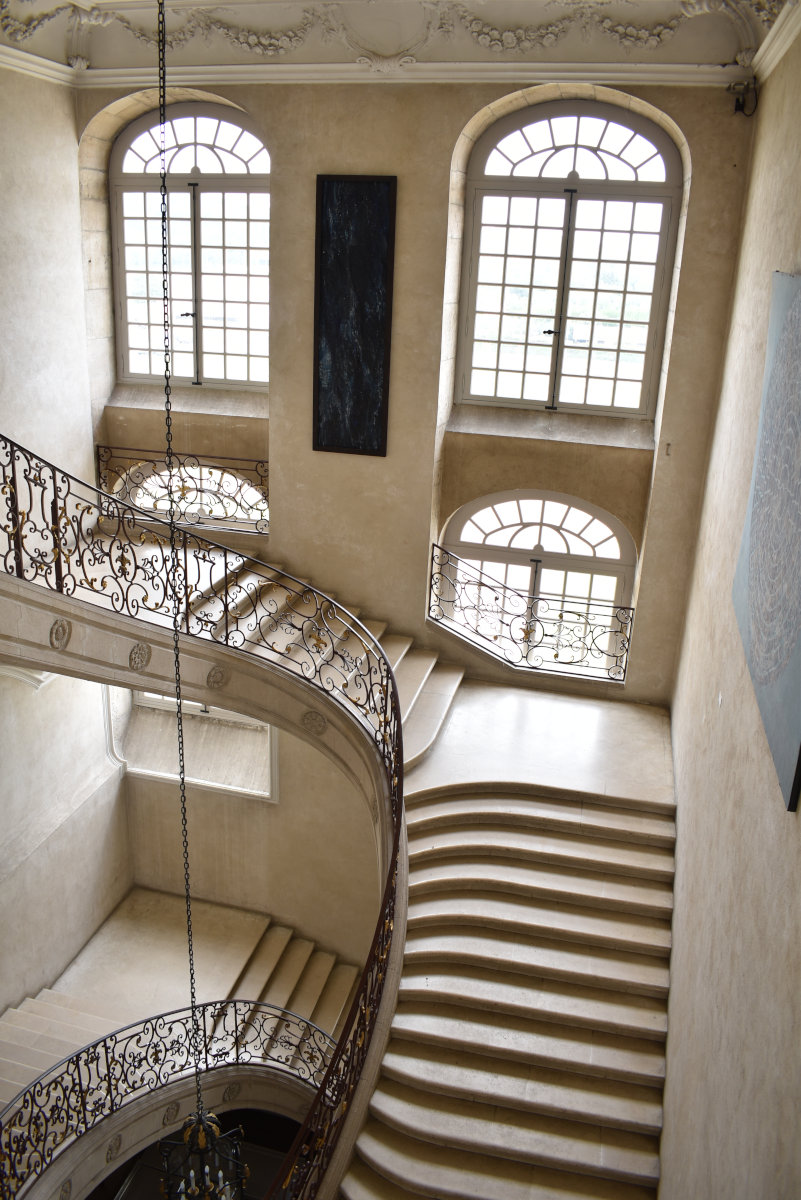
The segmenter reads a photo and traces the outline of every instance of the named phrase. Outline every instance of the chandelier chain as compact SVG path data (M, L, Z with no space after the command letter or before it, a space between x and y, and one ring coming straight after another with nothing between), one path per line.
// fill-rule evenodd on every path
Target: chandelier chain
M204 1112L200 1071L202 1043L198 1012L192 920L182 697L179 636L180 628L180 599L175 496L173 481L175 466L172 432L170 309L169 296L168 208L166 172L166 39L165 0L158 0L158 82L160 137L160 197L162 273L166 461L169 479L168 496L169 552L168 571L169 587L173 603L173 646L181 824L191 1015L191 1037L194 1062L197 1118L201 1119Z

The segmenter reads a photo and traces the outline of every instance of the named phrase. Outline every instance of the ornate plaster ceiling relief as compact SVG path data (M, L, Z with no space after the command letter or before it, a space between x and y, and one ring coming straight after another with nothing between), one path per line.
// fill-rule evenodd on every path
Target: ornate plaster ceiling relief
M168 5L167 43L174 69L199 82L226 74L230 79L259 77L248 64L259 64L265 78L366 79L377 76L441 79L537 78L537 70L570 79L580 72L600 83L606 78L642 80L642 68L667 79L698 78L698 67L706 68L705 82L724 81L721 64L747 66L779 17L785 0L470 0L342 0L336 3L319 0L234 0L226 5L173 0ZM155 32L152 4L143 0L65 0L0 0L0 49L10 46L52 64L68 64L88 77L103 71L105 84L116 71L121 79L152 69Z

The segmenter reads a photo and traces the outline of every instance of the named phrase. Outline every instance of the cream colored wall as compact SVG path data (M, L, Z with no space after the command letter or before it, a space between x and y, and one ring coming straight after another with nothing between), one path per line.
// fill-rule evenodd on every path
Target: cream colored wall
M342 773L316 750L284 731L279 734L277 803L246 795L223 796L217 791L188 786L192 885L196 897L266 913L349 961L361 964L366 957L377 917L380 892L373 820L365 803ZM178 893L183 889L180 824L175 783L129 776L126 783L134 877L137 885Z
M93 470L89 405L77 156L78 147L72 97L68 89L0 69L0 160L4 166L0 175L0 258L4 279L0 294L0 431L66 469L86 478Z
M244 108L261 128L273 160L272 330L269 423L271 482L270 557L367 613L387 619L393 627L423 637L431 513L438 508L437 412L451 159L461 132L482 108L514 89L505 86L381 84L216 87L215 91ZM739 216L750 146L751 125L733 114L731 99L723 90L660 87L636 89L636 95L664 112L685 138L693 168L683 264L650 502L643 491L646 471L642 449L619 454L549 441L477 439L450 444L443 481L443 516L457 495L460 501L495 489L496 478L514 474L520 487L536 476L560 477L560 490L591 497L626 520L643 549L643 567L627 698L666 704L671 693L697 525L704 466L717 398ZM387 458L313 452L312 447L313 315L316 174L320 173L397 174L398 198ZM115 99L114 93L82 91L77 98L79 128L95 129L94 116ZM268 401L257 393L242 402L252 412L267 415ZM596 499L611 494L625 475L618 501ZM529 88L527 100L552 91Z
M55 676L36 691L28 682L0 676L0 739L3 767L2 802L2 857L0 861L0 1010L52 983L131 886L127 827L120 768L107 755L100 685Z
M749 678L731 600L731 585L739 551L757 434L773 271L801 273L801 123L801 38L762 88L755 124L756 139L718 419L709 468L699 544L673 712L673 736L678 809L678 849L660 1199L788 1200L801 1195L801 1141L798 1137L798 1114L801 1109L801 820L785 811Z

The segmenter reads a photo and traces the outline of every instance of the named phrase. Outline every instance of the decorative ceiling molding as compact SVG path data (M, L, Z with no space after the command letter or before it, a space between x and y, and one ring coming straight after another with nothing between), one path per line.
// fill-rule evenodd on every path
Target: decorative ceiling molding
M415 78L421 73L436 81L475 81L505 78L508 73L528 81L581 72L595 82L636 81L643 78L698 83L700 71L718 82L722 66L747 68L779 18L785 0L602 0L498 0L492 11L507 18L490 22L476 12L483 0L473 0L473 7L458 0L347 0L304 5L301 0L282 0L271 6L237 0L223 8L202 4L175 4L169 11L167 46L180 63L170 71L186 70L185 82L254 81L251 64L291 66L281 74L288 81L328 81ZM9 60L2 50L23 49L55 68L69 65L75 86L86 86L89 78L118 83L152 73L142 62L156 43L151 14L136 0L98 0L94 6L71 0L46 8L47 0L0 0L0 64ZM698 17L708 18L697 40L683 28ZM517 24L513 18L523 12L543 18L539 23ZM274 27L258 27L252 18L266 15ZM44 67L28 73L47 75ZM739 76L730 70L724 82Z
M786 0L784 7L765 41L755 56L753 62L753 70L758 80L762 82L771 74L790 47L801 34L801 3L797 0Z

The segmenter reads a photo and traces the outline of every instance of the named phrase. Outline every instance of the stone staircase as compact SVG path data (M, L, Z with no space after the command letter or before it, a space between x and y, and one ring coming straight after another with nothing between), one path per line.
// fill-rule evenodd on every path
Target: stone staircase
M410 862L410 906L403 977L382 1074L340 1194L343 1200L405 1200L420 1196L466 1200L654 1200L657 1186L670 944L674 830L672 805L521 788L506 792L484 789L426 791L407 797Z
M36 1077L84 1045L146 1015L188 1005L185 948L180 945L183 898L134 889L57 982L0 1016L0 1108ZM358 966L338 960L336 955L317 948L314 942L264 916L202 902L194 902L199 1001L238 998L277 1005L310 1020L336 1039L345 1019L360 973ZM147 970L148 954L158 961L163 991L156 1003L137 989L137 981L153 975L152 962ZM108 947L115 946L113 970L108 967ZM228 954L221 965L219 949L223 943ZM214 959L213 976L206 967L210 959Z

